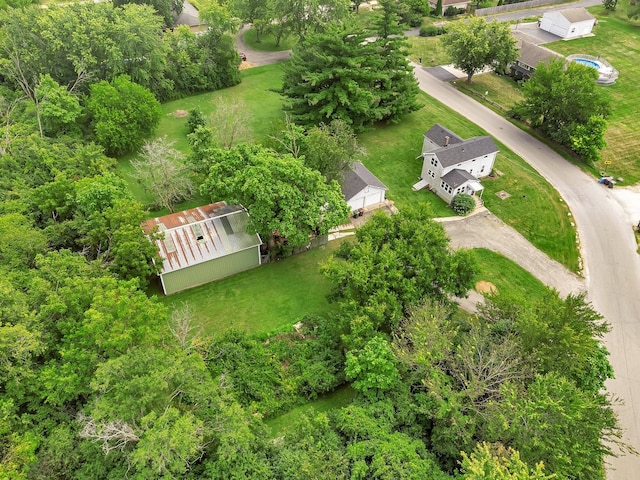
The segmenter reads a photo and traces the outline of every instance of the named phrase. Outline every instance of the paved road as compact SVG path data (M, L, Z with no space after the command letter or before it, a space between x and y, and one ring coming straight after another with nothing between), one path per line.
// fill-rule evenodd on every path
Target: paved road
M236 35L235 38L236 47L239 52L244 52L247 56L247 60L244 64L244 68L252 66L260 66L279 62L287 60L290 58L291 50L273 52L257 51L249 48L247 44L244 42L243 37L244 33L251 28L251 25L244 25Z
M495 19L499 21L511 21L524 18L541 17L545 12L565 9L570 8L574 8L585 7L585 8L602 4L602 0L582 0L575 2L550 5L524 10L520 10L485 16L488 21Z
M571 209L576 221L581 242L589 300L612 326L612 332L605 337L605 342L611 353L610 359L617 378L608 383L608 390L624 401L624 405L616 408L620 422L625 431L624 440L640 451L640 257L636 252L636 244L626 212L609 189L605 188L552 150L490 110L430 74L416 65L416 75L421 89L480 126L528 162L542 175L554 185ZM616 459L611 459L610 479L623 480L638 478L640 470L640 457L624 455Z

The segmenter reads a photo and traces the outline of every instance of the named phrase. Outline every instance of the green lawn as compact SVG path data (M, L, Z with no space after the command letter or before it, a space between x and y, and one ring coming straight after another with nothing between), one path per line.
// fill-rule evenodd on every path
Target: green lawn
M331 241L325 246L214 282L166 297L159 295L160 300L172 309L185 302L193 307L196 322L204 327L206 333L215 334L233 327L255 334L264 334L291 326L308 314L323 314L332 310L326 298L330 288L330 284L319 271L319 267L339 245L341 241Z
M159 137L166 136L168 140L174 142L174 146L186 155L190 149L187 136L187 116L181 116L183 112L198 108L206 115L214 112L217 99L224 98L232 102L242 102L250 113L250 136L239 138L239 141L255 142L260 143L266 141L269 135L279 130L283 117L280 95L270 90L280 87L280 76L281 68L278 64L242 70L242 81L239 85L217 91L200 94L168 102L162 105L163 114L156 135ZM152 203L152 198L134 178L130 161L136 155L127 155L119 160L117 170L127 182L134 197L145 205ZM200 196L192 200L176 205L177 210L192 208L208 201ZM152 216L167 214L166 210L151 211Z
M274 418L265 420L265 424L270 428L271 438L274 438L285 435L294 429L296 421L304 414L309 414L326 412L332 409L344 407L350 404L357 393L352 389L350 385L345 385L328 394L321 397L314 401L296 407L286 413Z
M514 81L508 76L500 76L493 73L485 73L487 74L475 75L471 78L473 83L469 84L462 80L454 83L457 89L471 96L477 100L491 107L500 114L507 112L519 101L524 100L519 84Z
M476 282L481 281L487 281L494 284L499 294L513 295L534 300L541 299L547 290L546 286L527 271L512 261L501 255L490 250L480 248L471 250L478 265L479 272L476 277Z
M609 174L625 178L627 184L640 182L640 133L640 116L637 109L640 104L640 88L638 82L640 71L640 23L629 21L626 17L624 5L619 4L617 12L609 12L601 6L593 7L588 10L598 17L598 24L594 30L595 36L567 41L558 41L544 46L564 55L576 54L580 53L602 57L621 73L615 85L602 87L612 96L612 110L605 138L608 146L603 150L603 161L612 161L608 169ZM601 163L598 167L602 171L605 165Z
M286 37L281 39L280 45L276 46L275 41L275 36L267 33L260 35L260 42L257 42L256 30L253 27L244 32L242 38L249 48L258 51L267 51L265 52L290 50L298 41L293 37Z
M495 180L483 180L485 205L497 216L517 230L535 246L572 270L577 272L579 255L575 241L575 228L571 226L571 218L567 215L569 211L553 187L522 159L499 143L500 152L494 167L504 174ZM446 126L464 138L486 134L480 128L425 94L420 94L420 101L425 105L422 109L409 115L399 124L381 126L359 137L369 153L363 163L389 187L388 196L400 208L419 202L429 203L435 216L451 216L452 212L444 202L434 194L425 190L414 192L411 187L418 179L421 172L422 159L417 157L421 153L423 133L436 122ZM512 196L503 200L494 194L502 189Z
M451 61L444 48L441 43L439 36L429 37L411 36L413 37L406 37L410 45L410 51L409 58L414 62L419 63L420 59L422 59L422 65L426 67L450 64Z

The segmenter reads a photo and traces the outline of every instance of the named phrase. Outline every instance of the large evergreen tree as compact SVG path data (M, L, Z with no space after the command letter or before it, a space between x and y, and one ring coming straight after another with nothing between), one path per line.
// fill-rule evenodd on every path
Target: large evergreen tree
M361 131L379 121L395 121L401 116L418 108L415 98L418 92L417 84L408 65L402 40L389 37L395 18L385 12L383 19L379 25L381 36L376 40L367 39L365 33L357 28L343 25L333 25L324 33L310 35L294 50L290 63L285 66L284 84L281 92L286 99L284 108L291 114L295 122L306 125L315 125L337 119L343 120L356 131Z

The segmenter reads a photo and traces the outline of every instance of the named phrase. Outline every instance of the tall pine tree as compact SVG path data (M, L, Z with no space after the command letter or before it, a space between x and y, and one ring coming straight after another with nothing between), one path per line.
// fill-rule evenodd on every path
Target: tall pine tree
M406 58L406 42L401 38L391 38L399 30L397 26L397 13L390 7L384 7L378 27L376 40L369 39L361 29L343 24L330 26L326 32L310 35L295 48L289 63L285 68L284 83L280 93L286 98L284 107L296 123L309 126L341 119L351 126L355 131L361 131L380 121L397 121L400 116L417 109L416 97L419 90Z

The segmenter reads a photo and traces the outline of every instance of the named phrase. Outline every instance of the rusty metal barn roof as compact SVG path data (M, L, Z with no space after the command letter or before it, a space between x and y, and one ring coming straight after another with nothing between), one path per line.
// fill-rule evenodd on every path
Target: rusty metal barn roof
M164 260L161 274L167 273L185 268L263 244L259 235L246 233L246 227L249 217L245 209L240 205L228 205L224 202L218 202L148 220L142 223L142 227L146 233L151 233L156 226L159 232L164 234L164 239L154 241L159 249L159 254Z

